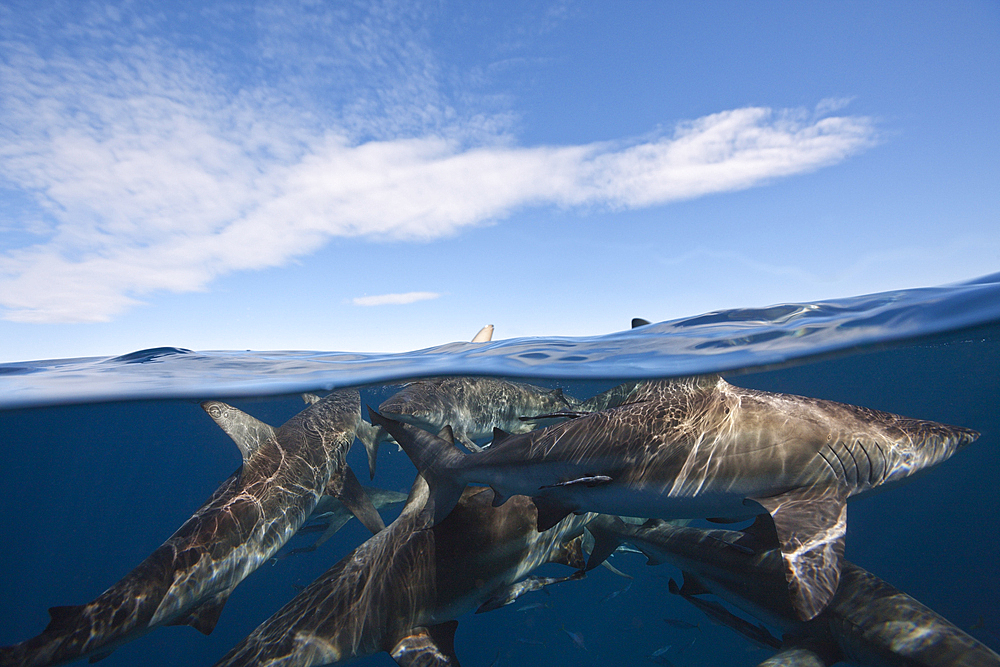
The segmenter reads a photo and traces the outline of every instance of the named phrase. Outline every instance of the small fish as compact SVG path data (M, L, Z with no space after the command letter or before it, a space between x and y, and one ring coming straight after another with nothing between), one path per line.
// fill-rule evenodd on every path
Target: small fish
M662 620L672 627L679 629L698 629L699 625L678 619L670 618L666 618Z
M627 586L622 589L620 589L613 591L599 600L600 603L608 602L614 599L620 595L626 592L631 588L632 582L629 582Z
M589 651L586 646L581 633L573 632L568 630L564 627L560 628L568 635L573 642L576 647L584 651Z
M985 619L983 616L979 616L976 622L970 628L970 630L977 630L985 628Z
M540 603L536 603L528 604L520 607L515 611L522 612L544 608L550 608L548 604L538 602Z
M533 640L518 637L517 641L523 644L529 645L540 646L544 646L545 644L543 641Z

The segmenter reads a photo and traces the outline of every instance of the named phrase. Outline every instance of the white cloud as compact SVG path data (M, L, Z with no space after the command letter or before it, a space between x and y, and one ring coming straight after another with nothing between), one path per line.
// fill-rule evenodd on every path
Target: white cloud
M370 296L352 298L353 305L364 306L400 305L439 298L441 294L432 292L409 292L407 293L398 293Z
M235 271L278 266L316 250L333 237L361 237L373 240L434 239L498 220L527 206L632 208L650 206L748 187L833 164L872 145L876 133L871 119L851 116L808 118L806 112L750 108L729 110L680 124L671 135L613 143L525 147L502 142L487 118L455 115L436 95L428 118L382 119L368 132L358 130L367 111L326 121L266 87L229 92L208 65L189 53L173 51L154 42L124 46L101 56L40 55L25 44L6 44L0 70L5 92L0 109L0 184L35 199L38 210L0 225L35 231L37 242L0 250L0 311L5 319L24 322L107 321L155 291L185 292L204 289L215 277ZM379 104L378 112L412 106L396 100ZM421 78L434 71L428 66L419 68ZM424 122L425 134L411 131Z

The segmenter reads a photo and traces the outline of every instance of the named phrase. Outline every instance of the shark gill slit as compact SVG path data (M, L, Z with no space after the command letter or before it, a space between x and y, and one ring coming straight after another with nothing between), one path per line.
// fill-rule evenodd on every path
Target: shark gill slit
M821 448L817 453L819 454L820 458L824 461L835 477L837 476L837 472Z
M842 443L842 446L846 451L851 458L854 466L854 482L855 486L861 486L860 474L860 470L857 459L854 454L850 446L846 443Z

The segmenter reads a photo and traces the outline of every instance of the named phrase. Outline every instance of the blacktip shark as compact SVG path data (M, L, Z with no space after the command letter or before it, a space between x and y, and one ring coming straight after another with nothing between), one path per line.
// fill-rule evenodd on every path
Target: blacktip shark
M824 611L808 622L799 619L785 592L782 557L766 516L761 516L746 530L703 530L652 520L641 526L626 525L612 517L600 516L588 526L596 541L588 567L623 541L631 543L646 555L650 564L670 563L683 572L683 587L671 581L670 590L688 600L720 622L729 625L757 643L779 651L761 665L770 667L815 665L825 667L839 662L882 667L1000 667L1000 656L927 607L863 569L844 560L838 591ZM709 592L777 629L784 635L782 640L773 637L765 627L748 622L717 604L696 597Z
M979 436L976 431L818 399L739 388L714 375L642 383L632 388L625 404L524 434L496 437L491 448L469 455L424 430L370 412L372 422L382 426L394 437L427 480L435 499L435 520L442 520L469 482L493 487L498 503L515 494L531 496L538 508L540 530L574 511L661 518L746 518L765 511L772 516L782 549L791 598L801 618L810 619L820 612L836 591L846 529L846 500L940 463Z
M360 416L360 395L355 391L337 391L308 407L276 429L224 403L209 400L201 405L217 424L234 439L243 454L243 464L180 529L133 570L89 604L50 608L51 621L40 635L16 645L0 648L0 665L26 667L53 666L88 656L93 662L111 653L115 648L163 625L191 625L206 635L212 631L232 590L285 543L313 511L324 492L336 496L373 531L383 527L382 521L344 459L354 439Z
M525 497L513 498L502 507L493 507L493 492L486 488L467 488L446 520L432 527L433 510L425 481L418 475L408 501L398 519L323 574L216 663L216 667L280 666L301 667L330 664L385 651L401 666L459 665L452 646L458 616L488 604L503 605L536 586L537 580L519 587L517 582L543 563L558 562L579 569L583 568L582 530L592 515L569 517L547 531L537 532L535 506Z
M446 425L451 427L455 438L472 451L483 451L474 441L493 435L496 428L509 433L523 433L560 420L561 416L557 414L540 419L532 419L536 415L549 415L579 409L580 402L564 394L561 388L548 389L529 384L488 377L466 377L456 376L412 381L379 405L379 413L386 417L436 433ZM390 434L384 429L378 429L380 435L373 437L366 435L360 437L368 452L370 472L373 477L378 443L388 438Z

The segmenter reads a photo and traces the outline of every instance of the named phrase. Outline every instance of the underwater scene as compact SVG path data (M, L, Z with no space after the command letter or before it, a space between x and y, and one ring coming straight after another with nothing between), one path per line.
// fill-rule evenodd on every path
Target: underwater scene
M0 479L4 492L0 540L0 665L56 665L83 659L103 665L455 665L497 667L519 665L1000 665L1000 447L1000 274L968 283L769 308L722 311L659 324L636 320L629 331L591 338L539 338L453 343L403 354L200 352L164 347L115 357L0 363Z

